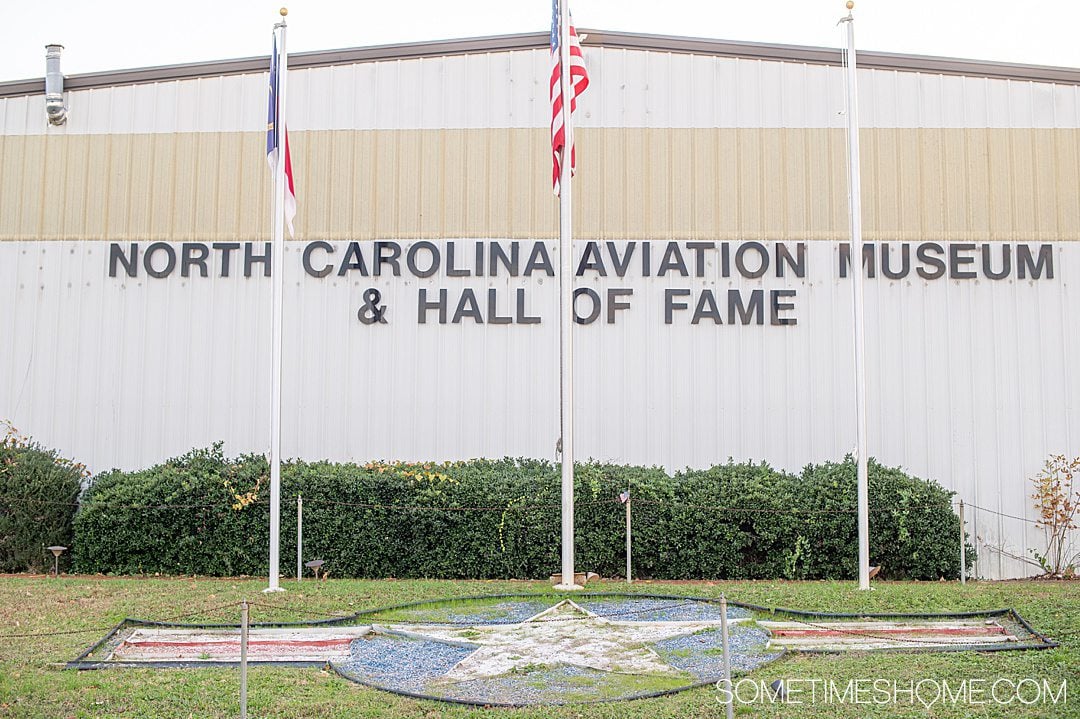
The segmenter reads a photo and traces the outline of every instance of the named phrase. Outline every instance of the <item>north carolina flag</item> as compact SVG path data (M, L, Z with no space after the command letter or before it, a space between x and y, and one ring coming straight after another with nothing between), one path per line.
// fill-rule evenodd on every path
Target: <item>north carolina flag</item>
M276 171L282 135L284 138L284 169L286 186L284 214L290 237L294 237L293 220L296 213L296 202L288 139L287 128L281 115L278 99L279 75L278 71L279 60L275 35L270 67L269 90L269 101L266 144L268 162L272 171Z

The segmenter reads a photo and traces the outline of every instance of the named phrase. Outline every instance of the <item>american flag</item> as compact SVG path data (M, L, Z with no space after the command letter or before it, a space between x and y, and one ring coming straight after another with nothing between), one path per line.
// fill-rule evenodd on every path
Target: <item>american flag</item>
M275 35L270 67L269 90L269 101L266 142L267 160L272 170L276 172L282 135L284 136L285 190L285 219L290 236L294 236L293 219L296 213L296 202L288 139L287 128L281 115L278 98L279 59Z
M570 173L574 173L576 162L574 143L571 124L569 142L563 119L563 101L561 89L561 67L559 13L559 0L553 0L552 5L551 53L552 69L550 80L550 96L552 107L551 133L553 157L553 190L555 195L559 195L562 152L567 144L570 148ZM576 97L588 87L589 80L576 30L572 22L569 26L570 48L570 85L569 94L571 115L576 109Z

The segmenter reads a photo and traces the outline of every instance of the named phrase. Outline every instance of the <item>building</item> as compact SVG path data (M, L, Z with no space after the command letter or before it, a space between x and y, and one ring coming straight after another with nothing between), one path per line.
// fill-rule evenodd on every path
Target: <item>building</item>
M843 75L837 50L587 31L583 45L592 81L576 112L579 174L574 186L574 231L579 261L575 366L578 456L675 468L754 458L794 471L808 462L843 458L854 446L853 366ZM291 55L287 111L300 210L285 254L284 455L316 459L448 459L504 455L554 458L558 433L557 204L550 187L547 33ZM0 418L97 470L143 467L221 439L230 453L267 451L269 444L270 178L265 159L266 57L67 77L67 124L47 123L42 80L0 84L0 292L6 341L0 344ZM1031 519L1030 480L1050 453L1080 454L1080 295L1073 284L1080 275L1080 70L860 53L860 100L865 238L878 244L867 270L869 448L883 462L938 481L981 510L968 513L983 577L1029 574L1024 559L1043 542Z

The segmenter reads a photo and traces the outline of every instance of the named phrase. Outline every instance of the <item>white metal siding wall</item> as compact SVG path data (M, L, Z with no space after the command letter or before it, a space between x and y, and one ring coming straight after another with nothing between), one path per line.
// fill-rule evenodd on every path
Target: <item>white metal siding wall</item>
M268 434L268 279L241 278L107 278L105 244L72 242L0 243L0 282L10 343L0 357L0 408L17 426L97 469L143 467L224 438L228 452L265 451ZM702 279L585 276L581 286L633 288L632 306L616 323L576 327L577 421L581 457L678 468L754 458L795 472L808 462L839 459L852 448L850 284L836 276L836 246L809 242L807 279L736 280L719 277L713 265ZM459 459L482 456L552 456L557 432L555 285L549 278L313 278L303 274L295 248L287 258L284 379L284 454L314 459ZM1049 452L1080 454L1080 375L1074 367L1080 341L1071 328L1079 305L1071 280L1080 272L1080 245L1062 243L1055 248L1055 280L871 281L868 288L869 447L881 461L942 482L970 502L1008 513L1024 513L1032 475ZM689 325L689 312L664 325L663 288L797 288L795 327ZM540 325L416 324L416 290L499 287L504 303L518 286L528 289L527 313L545 318ZM1002 543L1023 557L1038 535L1014 521L975 513L973 527L984 543ZM387 326L362 326L355 317L365 288L378 286L392 312ZM992 577L1021 573L1022 567L984 548L979 571Z
M68 126L46 127L41 97L0 99L0 167L5 167L3 211L30 214L0 246L0 367L0 417L95 469L144 467L191 448L224 439L228 452L267 451L268 439L269 282L264 279L107 278L108 232L43 243L19 227L77 227L93 212L112 217L100 226L172 240L204 240L202 229L240 223L238 184L265 182L260 138L265 110L265 74L73 92ZM999 240L1058 240L1053 281L872 281L868 290L871 450L880 460L937 480L975 504L1031 517L1028 480L1049 452L1080 454L1080 340L1071 328L1080 309L1073 282L1080 269L1077 144L1080 97L1076 86L864 69L860 80L862 119L871 132L864 159L884 179L867 212L888 231L913 241L951 239L926 235L925 227L948 227L967 237L1005 227ZM552 457L557 425L555 288L549 279L314 279L301 274L293 247L288 257L285 454L315 459L434 458L516 455ZM662 287L756 288L758 283L726 280L582 279L584 286L634 288L634 307L614 326L576 327L579 449L584 456L678 468L736 459L763 459L793 471L807 462L841 458L853 445L849 285L835 277L832 242L809 242L810 279L785 283L798 289L798 327L664 326ZM823 66L587 47L593 82L577 116L595 147L649 159L613 163L667 174L624 184L631 205L647 180L674 198L683 184L675 158L693 153L691 128L843 128L840 70ZM292 128L296 132L519 129L541 134L548 121L546 50L351 65L294 72L290 84ZM417 287L529 288L529 312L546 318L541 326L416 326L412 315ZM813 172L762 134L711 138L719 158L728 150L759 156L757 200L737 207L742 212L802 213L789 196L764 189L771 172L804 172L812 182L831 182L837 170L829 152L815 150ZM1024 574L1025 566L989 549L995 543L1022 557L1040 541L1030 525L976 512L971 521L982 546L979 571L988 577ZM142 193L156 164L175 174L176 201L160 216L111 195L119 176ZM38 203L48 187L37 148L73 164L59 206L65 221ZM400 316L387 327L361 327L354 317L364 289L375 284ZM686 202L631 230L648 239L683 238ZM554 223L538 200L516 221L522 237L547 238ZM494 236L492 219L471 206L458 238ZM964 200L949 205L948 222L930 219L940 198L918 194L937 185ZM312 198L301 183L301 217L337 211L326 197ZM906 177L912 163L926 163L932 182L905 188L887 177ZM610 174L595 155L583 158L582 184ZM205 213L190 206L198 188L210 186L220 199ZM545 185L548 158L539 139L530 168ZM613 238L611 217L595 212L589 232ZM840 230L825 206L821 238L843 237ZM335 172L345 172L331 142L317 145ZM401 144L415 160L427 136ZM760 227L777 226L774 218L750 217ZM400 231L373 235L381 239L416 236ZM927 128L929 135L899 136L910 128ZM243 164L232 177L214 168Z
M575 123L581 127L732 128L845 128L843 70L835 67L788 62L588 47L585 51L591 78L590 90L581 97ZM535 50L363 63L290 71L289 122L291 130L495 128L545 128L550 124L548 51ZM45 123L43 95L0 99L0 135L110 134L265 131L266 74L248 74L68 92L69 120L63 128ZM1080 128L1080 86L863 68L860 72L860 118L863 128Z

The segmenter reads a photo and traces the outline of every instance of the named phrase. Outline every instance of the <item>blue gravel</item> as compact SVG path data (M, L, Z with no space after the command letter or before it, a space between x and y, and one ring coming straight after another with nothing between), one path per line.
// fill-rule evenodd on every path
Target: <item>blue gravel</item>
M437 642L379 635L369 635L351 642L349 659L334 665L345 677L400 691L421 692L430 681L443 675L459 662L475 650Z
M720 605L696 600L639 599L638 598L614 600L585 600L577 603L582 607L598 615L619 621L719 621L721 617ZM740 607L728 606L728 619L742 618L752 616L749 611Z
M652 645L663 660L674 667L689 672L699 681L715 680L723 677L722 633L719 629L660 641ZM729 646L731 653L731 665L733 673L751 671L781 656L782 652L769 652L765 650L769 637L768 632L759 628L734 625L729 630Z
M625 676L570 666L537 667L532 671L464 682L444 683L439 681L452 667L476 650L436 641L384 635L373 635L352 642L350 659L334 665L345 677L378 687L444 699L455 699L479 703L546 704L627 698L642 692L639 687L658 686L643 678L639 684ZM613 599L582 599L577 603L595 614L621 621L717 621L721 618L720 605L702 601L641 598ZM554 600L498 600L482 605L416 607L385 623L459 623L465 625L517 623L553 606ZM685 686L722 677L722 635L718 629L666 640L651 645L665 662L684 673ZM730 639L733 671L750 671L778 657L781 653L764 651L770 635L760 628L732 625ZM751 616L749 611L739 607L729 607L728 616L732 619Z
M569 666L557 666L525 674L499 677L429 687L433 694L442 698L487 703L529 705L592 701L600 699L625 699L651 690L632 691L622 696L613 696L610 689L605 689L612 682L612 675L594 670Z
M475 606L464 605L456 609L452 604L438 607L419 607L399 612L394 620L386 620L386 623L445 623L470 625L511 624L523 621L551 607L555 602L531 601L501 601Z
M516 623L524 621L552 606L553 602L539 602L505 601L492 604L481 609L465 607L459 612L450 612L447 621L458 623L491 624Z

